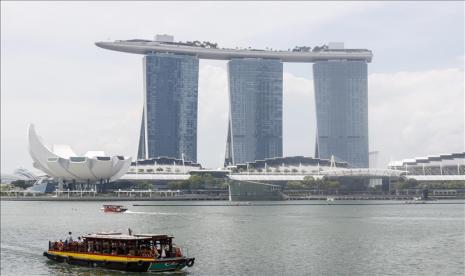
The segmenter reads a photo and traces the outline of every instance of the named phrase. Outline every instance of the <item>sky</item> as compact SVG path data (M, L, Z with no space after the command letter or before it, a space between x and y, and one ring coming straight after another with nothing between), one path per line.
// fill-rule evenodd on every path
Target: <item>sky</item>
M32 170L32 161L28 153L27 126L31 122L47 144L69 144L79 155L91 150L102 150L109 153L136 157L143 98L142 56L106 50L95 46L94 42L136 38L153 39L156 34L172 34L176 41L195 40L217 42L220 47L244 47L288 49L297 45L317 46L333 41L344 42L347 48L366 48L373 51L373 61L369 65L368 87L369 99L369 135L370 151L376 152L374 167L385 167L390 160L464 151L464 2L459 2L171 2L7 2L1 1L1 173L10 173L20 166ZM198 160L204 167L217 168L223 164L227 131L228 110L226 62L201 60L199 76ZM316 125L312 65L303 63L284 63L283 144L284 156L314 156Z

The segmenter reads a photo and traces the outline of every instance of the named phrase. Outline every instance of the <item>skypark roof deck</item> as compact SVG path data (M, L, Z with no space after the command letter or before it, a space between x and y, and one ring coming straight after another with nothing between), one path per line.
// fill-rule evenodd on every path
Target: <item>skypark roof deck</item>
M154 52L194 55L201 59L229 60L235 58L252 58L279 59L285 62L309 62L333 60L359 60L369 62L372 60L372 51L364 49L334 49L322 50L314 52L310 51L306 52L278 50L238 49L212 48L208 48L196 46L189 46L182 43L176 43L142 40L120 40L113 42L95 42L96 46L106 49L137 54L148 54Z

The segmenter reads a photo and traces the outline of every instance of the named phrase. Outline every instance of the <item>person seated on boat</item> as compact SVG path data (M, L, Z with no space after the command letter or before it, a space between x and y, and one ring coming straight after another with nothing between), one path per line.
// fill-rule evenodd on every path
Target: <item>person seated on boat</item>
M175 256L178 257L182 257L182 253L180 248L178 247L174 247L175 252Z
M147 249L145 247L141 247L140 251L140 255L143 257L149 257Z
M124 243L120 243L120 245L119 243L116 249L117 253L117 255L123 255L125 254L125 250Z
M116 241L112 241L110 245L111 245L111 249L114 250L116 250L118 246L117 242Z
M144 246L142 253L144 257L153 257L153 252L149 249L151 248L145 247Z
M154 258L158 258L159 256L158 249L157 251L156 247L153 247L152 249L152 253L151 253Z
M57 250L62 251L64 247L64 244L62 240L61 239L58 243L57 241Z

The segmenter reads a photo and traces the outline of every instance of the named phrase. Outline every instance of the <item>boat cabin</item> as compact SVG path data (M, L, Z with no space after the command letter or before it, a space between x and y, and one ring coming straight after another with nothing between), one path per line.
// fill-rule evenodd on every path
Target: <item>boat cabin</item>
M82 240L67 242L49 242L49 250L75 252L79 252L91 254L96 254L120 256L162 258L179 257L182 255L180 249L173 245L173 237L167 235L149 234L128 235L119 233L99 233L95 234L90 234L82 237Z

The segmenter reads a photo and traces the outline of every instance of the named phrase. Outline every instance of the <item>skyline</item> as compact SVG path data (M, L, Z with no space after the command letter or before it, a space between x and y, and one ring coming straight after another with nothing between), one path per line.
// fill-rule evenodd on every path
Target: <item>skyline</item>
M126 20L150 7L169 13L181 3L139 3L129 7L123 3L116 3L111 12L95 25L92 32L83 32L83 25L96 23L91 15L99 14L107 5L103 3L93 4L86 14L90 16L91 23L65 17L66 13L74 9L84 12L80 3L53 3L48 8L43 4L2 3L2 172L10 172L19 167L32 168L32 162L27 153L26 123L35 123L47 142L70 144L80 152L95 149L135 157L137 153L142 97L141 57L114 53L97 48L93 43L109 37L116 39L144 38L151 39L158 33L170 33L178 40L206 40L218 42L222 46L289 48L298 45L316 46L332 41L344 41L347 48L367 48L373 50L374 58L369 67L369 98L370 150L380 150L380 165L385 168L387 161L416 156L445 153L463 150L463 3L426 3L421 5L374 3L339 3L345 10L333 4L307 3L294 3L290 6L275 1L263 10L270 12L256 15L268 24L252 24L249 29L228 25L227 10L238 11L244 6L256 11L260 3L196 3L195 9L206 8L209 20L217 21L216 28L226 29L225 34L209 28L201 28L209 21L191 20L202 16L193 17L183 10L181 17L190 24L189 29L164 17L144 22L143 15L140 23L117 24L111 18L126 12ZM224 145L227 134L227 79L225 62L211 61L199 61L199 132L198 161L205 167L219 167L224 159ZM284 65L283 125L284 156L297 155L313 156L315 137L314 97L311 65ZM386 24L384 39L371 41L374 26L361 26L360 14L370 17L380 13L381 6L385 15L375 22ZM349 38L334 26L343 19L348 19L344 28L360 30L349 32L354 36ZM54 34L56 22L62 22L66 29L60 37ZM386 18L410 12L411 19L400 17L395 23ZM245 22L257 22L253 15L247 8L244 14ZM295 125L296 119L302 116L308 118L309 126ZM281 22L273 23L272 19L281 8L284 12ZM42 13L37 14L31 10L40 6ZM307 19L304 11L317 16ZM445 27L449 30L448 35L440 34ZM299 32L311 25L309 33ZM429 11L428 20L420 14ZM426 23L418 28L418 20ZM211 136L212 131L217 131L218 135ZM322 35L323 30L332 35ZM414 35L410 40L407 34Z

